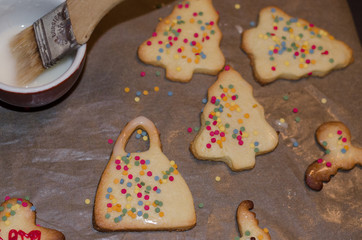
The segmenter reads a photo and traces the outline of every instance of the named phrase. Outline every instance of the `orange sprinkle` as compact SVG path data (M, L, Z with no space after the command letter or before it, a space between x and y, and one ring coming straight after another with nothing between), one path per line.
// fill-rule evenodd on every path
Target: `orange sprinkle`
M113 183L116 184L118 184L119 180L118 179L114 179Z
M232 115L228 113L227 114L228 117L232 117Z
M195 19L191 18L190 21L190 23L194 23L195 21Z
M110 195L109 198L111 200L113 200L115 198L114 195Z
M236 91L235 88L232 88L231 91L233 93L237 92Z
M221 141L224 142L226 141L226 137L221 137Z
M187 60L188 63L191 63L192 61L191 57L190 59L189 57Z
M159 215L161 217L165 216L164 215L164 212L160 212Z
M238 123L241 124L243 123L243 120L242 119L238 119Z
M228 88L223 88L223 90L225 93L228 92Z
M174 170L173 173L176 175L178 175L179 171L178 173L178 170Z
M157 207L157 205L154 201L152 205L154 206L152 207Z
M165 24L169 24L170 22L167 18L165 21Z
M110 212L108 213L112 212L112 208L107 208L107 212Z
M255 108L259 105L255 104L254 103L253 108Z
M245 118L249 118L251 116L247 113L245 114L244 115Z
M173 168L177 168L177 164L175 164L171 166L175 167Z
M316 63L316 60L312 59L314 60L311 60L311 63L314 64Z
M217 144L221 145L219 144L221 144L221 140L217 140Z
M145 170L147 169L147 166L146 165L142 165L142 169Z
M142 176L145 174L144 171L140 171L139 174Z
M226 96L222 98L224 100L222 101L227 101L228 99Z
M198 64L200 60L197 58L195 60L196 65L197 64Z
M350 149L349 148L348 145L345 145L344 148L346 150Z
M124 175L128 175L128 172L127 171L123 171L122 174Z
M212 28L212 25L208 25L207 28L209 30L213 29Z
M225 106L227 108L231 107L230 106L230 103L226 103Z
M299 68L304 68L304 64L299 64Z

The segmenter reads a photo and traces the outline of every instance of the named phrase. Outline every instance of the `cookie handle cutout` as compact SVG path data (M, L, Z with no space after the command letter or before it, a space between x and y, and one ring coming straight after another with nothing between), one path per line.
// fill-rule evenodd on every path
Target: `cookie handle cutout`
M148 133L149 137L150 147L149 145L149 150L153 149L157 149L161 152L161 144L159 136L159 133L154 123L147 118L143 116L139 116L128 123L127 124L122 131L119 136L115 144L114 151L115 152L119 153L120 152L126 152L125 149L127 143L130 137L136 129L140 128L144 130Z

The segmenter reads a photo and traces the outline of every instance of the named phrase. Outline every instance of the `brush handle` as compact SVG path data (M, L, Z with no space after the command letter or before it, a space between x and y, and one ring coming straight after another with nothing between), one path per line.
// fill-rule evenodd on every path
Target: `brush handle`
M76 39L79 44L83 44L87 42L96 26L103 17L113 8L119 3L124 0L67 0L67 5L73 31Z

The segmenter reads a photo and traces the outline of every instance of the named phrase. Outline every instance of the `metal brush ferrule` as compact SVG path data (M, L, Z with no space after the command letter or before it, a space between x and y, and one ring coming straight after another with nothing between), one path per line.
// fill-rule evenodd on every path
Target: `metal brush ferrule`
M76 41L72 28L67 7L66 2L64 2L52 11L41 18L34 23L33 26L37 43L44 68L48 68L52 66L65 55L69 52L75 49L80 46Z

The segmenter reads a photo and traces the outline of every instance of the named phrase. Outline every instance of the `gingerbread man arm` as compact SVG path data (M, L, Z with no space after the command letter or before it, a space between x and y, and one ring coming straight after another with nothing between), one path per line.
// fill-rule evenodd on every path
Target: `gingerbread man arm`
M313 162L307 169L305 175L305 182L312 190L320 191L323 187L323 182L329 182L332 176L337 173L338 169L349 170L353 168L357 164L362 165L362 148L354 147L351 143L351 135L349 130L342 122L328 122L321 125L316 132L317 141L322 147L326 149L324 157Z

